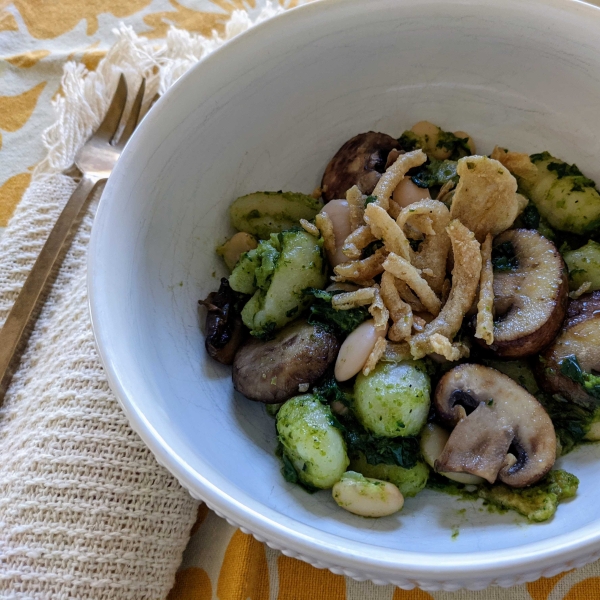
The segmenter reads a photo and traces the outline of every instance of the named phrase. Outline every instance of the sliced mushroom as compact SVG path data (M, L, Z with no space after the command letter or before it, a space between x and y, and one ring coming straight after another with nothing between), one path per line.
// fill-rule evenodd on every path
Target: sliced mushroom
M550 394L558 393L570 400L588 407L596 406L597 402L586 390L583 386L561 373L561 365L567 357L575 357L583 371L590 373L600 372L600 290L579 298L570 302L565 323L561 332L552 345L543 355L539 372L543 386Z
M323 192L323 197L326 202L335 199L344 199L348 190L356 184L363 194L370 194L373 190L385 168L388 155L390 151L399 147L398 141L389 135L370 131L362 134L357 135L349 140L341 147L328 164L322 179L321 187Z
M235 310L236 297L230 287L227 279L222 278L218 292L213 292L204 300L199 300L199 305L207 308L205 348L209 355L214 359L223 364L232 364L236 353L244 338L244 328L241 318Z
M504 270L494 269L494 309L495 315L493 344L489 348L499 356L514 358L535 354L551 343L560 328L566 312L568 288L568 283L564 262L554 244L533 230L516 229L505 232L494 239L494 249L501 247L514 250L514 256L505 257ZM480 345L485 346L485 341L476 339ZM498 264L493 257L495 268Z
M441 454L450 436L449 432L438 425L429 422L423 429L420 442L421 454L428 465L435 470L435 463ZM440 474L451 480L464 484L477 485L481 484L484 480L480 477L467 473L461 473L441 472Z
M463 364L449 371L440 381L436 389L434 401L437 416L444 425L454 427L441 455L435 462L435 469L440 472L470 473L482 477L492 484L498 479L511 487L526 487L541 479L553 466L556 455L556 436L552 421L540 403L523 388L507 376L494 369L474 364Z
M269 403L279 403L304 392L323 375L329 366L335 361L339 348L339 343L335 336L321 327L301 321L292 324L280 331L274 339L266 342L251 338L239 350L235 357L232 376L235 389L251 400Z

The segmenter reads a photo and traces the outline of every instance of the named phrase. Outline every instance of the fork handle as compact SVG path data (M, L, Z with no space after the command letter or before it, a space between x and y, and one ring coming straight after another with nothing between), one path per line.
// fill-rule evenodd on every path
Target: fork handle
M41 308L41 301L49 287L55 273L71 243L78 225L80 216L88 198L102 179L91 177L84 175L63 209L25 281L12 307L0 332L0 406L1 406L14 372L18 366L28 338Z

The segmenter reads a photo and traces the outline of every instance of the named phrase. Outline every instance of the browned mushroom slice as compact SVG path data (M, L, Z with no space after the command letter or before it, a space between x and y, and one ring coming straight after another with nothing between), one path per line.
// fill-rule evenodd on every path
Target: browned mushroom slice
M335 336L321 327L301 321L292 324L280 331L274 339L266 342L251 338L240 349L235 357L232 376L235 389L251 400L269 403L279 403L308 390L310 386L318 380L335 360L339 349L339 343Z
M570 302L565 323L561 332L552 345L544 354L540 370L541 380L544 388L551 393L559 393L574 402L590 407L596 406L597 402L584 387L562 373L561 365L569 357L575 357L583 371L590 373L600 371L600 290L579 298Z
M207 308L205 348L208 354L214 359L223 364L232 364L237 351L244 338L244 327L239 314L234 310L235 296L229 285L228 280L223 277L218 292L213 292L204 300L199 300L199 305Z
M391 150L399 147L398 141L389 135L370 131L356 136L347 141L337 152L327 166L323 176L321 186L325 202L335 199L344 199L348 190L356 184L363 194L370 194L373 190L385 168L388 155Z
M454 428L442 453L435 463L435 470L442 472L461 472L481 476L492 484L498 479L511 487L523 487L531 485L543 477L553 466L556 454L556 436L552 422L541 404L523 388L510 378L494 369L475 364L463 364L449 371L440 381L436 389L434 403L437 415L443 424Z
M536 354L553 340L560 328L566 312L568 285L564 262L554 244L533 230L516 229L505 232L495 238L493 258L494 268L494 307L495 315L493 344L489 348L499 356L515 358ZM482 346L483 340L477 340Z

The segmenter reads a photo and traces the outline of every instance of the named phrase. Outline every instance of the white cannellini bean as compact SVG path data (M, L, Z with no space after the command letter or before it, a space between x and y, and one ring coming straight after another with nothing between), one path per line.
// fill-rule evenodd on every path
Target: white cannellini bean
M341 479L332 487L332 496L339 506L354 514L365 517L381 517L390 515L398 511L403 507L404 499L399 489L391 483L371 478L367 478L358 473L350 471L343 474Z
M450 436L448 432L441 427L432 423L428 423L424 428L421 435L421 452L425 460L430 467L434 468L435 461L441 454ZM464 473L441 472L440 474L454 481L465 484L477 485L483 483L483 479L475 475Z
M403 208L409 205L424 199L430 199L431 197L428 188L421 188L412 182L409 176L404 178L395 189L393 193L393 200Z
M243 232L239 232L217 249L217 253L222 256L227 266L232 271L242 254L256 248L258 244L257 240L251 234Z
M329 263L334 267L350 259L342 252L343 243L351 232L350 212L349 206L346 200L331 200L322 208L320 212L327 215L332 223L335 237L336 247L336 253L332 256L328 256Z
M383 337L387 334L387 330L376 331L374 320L371 319L364 322L353 331L349 335L343 343L339 351L335 365L334 374L337 381L346 381L361 371L364 365L373 349L378 338Z

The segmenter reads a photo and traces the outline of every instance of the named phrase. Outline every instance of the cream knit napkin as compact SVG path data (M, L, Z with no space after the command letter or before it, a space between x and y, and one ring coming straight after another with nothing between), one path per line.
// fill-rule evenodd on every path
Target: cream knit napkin
M86 254L97 198L90 206L40 316L19 369L0 412L0 596L16 598L164 599L171 587L196 514L197 503L157 461L131 428L109 388L96 353L88 314L86 284ZM126 75L130 89L135 91L142 76L147 76L148 96L165 91L183 72L230 37L252 25L245 11L236 11L223 39L215 36L209 39L173 29L163 43L157 47L123 27L116 32L117 42L93 74L72 63L66 65L62 83L63 95L56 100L57 121L45 134L48 156L36 169L33 180L0 242L0 325L4 321L17 294L59 212L76 185L60 172L71 164L78 148L100 121L122 71ZM269 5L257 19L261 21L275 12Z

